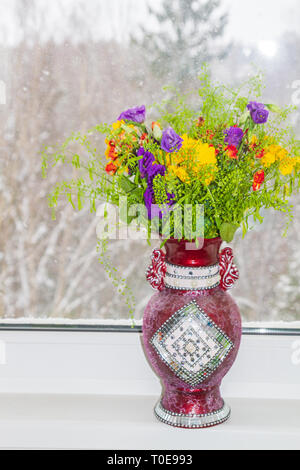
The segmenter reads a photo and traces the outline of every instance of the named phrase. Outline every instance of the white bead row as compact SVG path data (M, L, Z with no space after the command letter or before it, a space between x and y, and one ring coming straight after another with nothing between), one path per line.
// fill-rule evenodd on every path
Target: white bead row
M197 267L192 267L175 265L168 262L166 262L166 269L168 274L174 276L179 276L191 278L204 278L208 277L215 276L219 273L219 268L220 270L219 264L209 266Z
M221 278L219 274L213 275L215 276L195 278L187 277L170 275L168 272L164 279L165 287L169 288L181 290L206 290L211 289L218 286L220 282Z

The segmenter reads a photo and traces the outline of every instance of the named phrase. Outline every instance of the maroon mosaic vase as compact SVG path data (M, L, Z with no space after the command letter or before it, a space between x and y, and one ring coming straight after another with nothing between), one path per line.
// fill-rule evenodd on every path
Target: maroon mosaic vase
M221 381L235 360L239 349L242 331L240 314L236 304L227 291L238 277L238 271L233 262L232 249L226 248L220 252L222 239L217 238L200 240L198 244L171 239L165 243L166 254L161 250L153 250L152 263L147 272L147 279L158 292L151 298L145 310L143 324L143 338L145 351L150 364L163 383L163 395L155 408L157 418L167 424L187 428L200 428L214 426L228 420L231 410L222 398L220 392Z

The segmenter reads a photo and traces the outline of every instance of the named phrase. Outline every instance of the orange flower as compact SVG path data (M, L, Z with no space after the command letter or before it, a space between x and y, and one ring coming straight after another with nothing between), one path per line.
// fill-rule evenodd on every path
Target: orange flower
M215 135L211 130L207 130L206 133L208 139L211 140L213 139Z
M205 121L203 117L199 117L199 118L196 122L196 126L198 127L202 127L204 125Z
M105 170L108 174L113 175L115 174L117 170L117 166L111 162L107 164Z
M258 139L256 135L253 135L251 140L250 147L253 151L254 150L257 148L258 144Z
M148 140L148 135L146 132L142 134L140 138L139 143L141 146L143 143L144 142L148 142L149 138Z
M265 154L265 150L263 148L262 150L256 153L255 156L256 159L261 159L263 158Z
M152 130L154 130L154 127L157 126L161 128L161 126L159 122L155 121L153 122L152 123Z
M223 144L219 144L216 149L216 155L219 155L219 153L224 151L224 146Z
M118 157L117 152L116 154L115 148L111 148L110 152L109 153L109 159L113 161L117 159Z
M261 186L265 180L265 175L264 170L260 170L254 174L253 184L252 189L253 187L253 191L255 191L259 190Z
M220 152L220 150L219 149L214 147L214 145L210 144L208 144L210 148L214 148L215 151L215 155L218 156Z
M116 148L115 143L111 140L110 140L107 145L107 148L105 152L106 158L109 160L116 160L118 156L116 152Z
M238 159L238 152L237 148L233 145L232 145L225 147L225 152L226 152L228 157L234 159Z

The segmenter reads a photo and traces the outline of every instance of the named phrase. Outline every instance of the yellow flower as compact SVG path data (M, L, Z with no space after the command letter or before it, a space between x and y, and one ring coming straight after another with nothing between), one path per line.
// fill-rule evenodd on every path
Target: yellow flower
M199 140L192 139L186 135L183 135L183 142L182 149L178 152L184 154L185 158L189 164L193 164L199 167L199 165L216 165L217 161L215 148L207 143L204 143Z
M286 149L280 148L279 150L278 148L277 159L277 160L281 161L285 160L288 156L288 151Z
M200 178L207 186L214 180L217 169L217 165L216 152L214 147L195 139L191 138L186 134L182 135L183 143L181 149L177 152L166 155L166 161L171 173L179 178L183 182L188 183L195 178Z
M189 183L190 179L188 174L186 170L184 168L174 165L173 165L169 167L172 174L178 177L181 181L185 183Z
M270 145L266 150L266 151L262 158L262 162L263 166L267 167L267 168L277 161L282 162L283 162L288 158L288 151L281 146L279 145Z
M195 164L202 165L217 164L215 148L206 143L201 142L200 140L196 140L191 138L185 134L182 136L183 140L182 149L177 153L183 153L187 154L187 156L191 158Z
M256 135L253 135L251 139L251 145L257 145L258 141L258 139Z
M185 148L191 148L195 146L195 143L196 145L198 141L189 137L187 134L183 134L182 136L183 142L182 147Z
M279 168L280 172L284 175L290 175L293 171L297 163L297 159L295 158L289 157L283 160L282 160L279 166Z
M197 146L196 161L195 163L199 165L215 165L217 164L216 153L215 148L206 143L204 144L200 142Z
M261 161L264 167L268 168L269 167L276 161L276 154L270 151L267 151L263 156L261 159Z
M114 123L112 125L113 130L116 130L120 128L124 123L124 121L123 120L119 120Z
M184 159L183 155L178 152L173 152L175 153L167 154L165 155L166 159L166 166L169 167L174 165L178 165L184 161Z
M214 167L213 171L210 174L210 175L205 178L205 181L204 181L207 186L209 186L211 182L215 179L215 174L217 171L217 167Z

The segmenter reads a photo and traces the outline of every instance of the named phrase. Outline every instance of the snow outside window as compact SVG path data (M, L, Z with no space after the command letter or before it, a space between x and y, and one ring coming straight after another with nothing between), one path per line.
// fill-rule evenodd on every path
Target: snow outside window
M62 202L54 221L47 205L47 195L56 182L57 172L52 172L48 180L41 179L40 156L43 146L62 141L74 131L89 129L100 121L111 122L127 107L151 103L162 96L162 85L173 83L183 90L197 85L196 77L203 62L208 62L215 77L233 84L253 71L252 63L265 72L266 78L265 102L296 105L293 122L300 135L300 40L299 29L300 3L296 0L253 1L246 8L240 0L201 1L193 0L152 0L150 14L144 0L0 0L0 216L0 321L66 320L117 321L128 318L128 310L122 298L113 291L110 281L99 263L96 248L95 216L87 210L74 214L71 208ZM268 213L264 225L257 225L245 239L239 234L233 245L242 277L233 293L247 322L300 322L300 197L294 199L295 217L286 238L282 237L286 222L283 216ZM128 282L136 297L136 318L140 320L144 308L152 292L144 277L151 250L145 241L121 240L109 243L112 261ZM205 4L199 14L198 3Z

